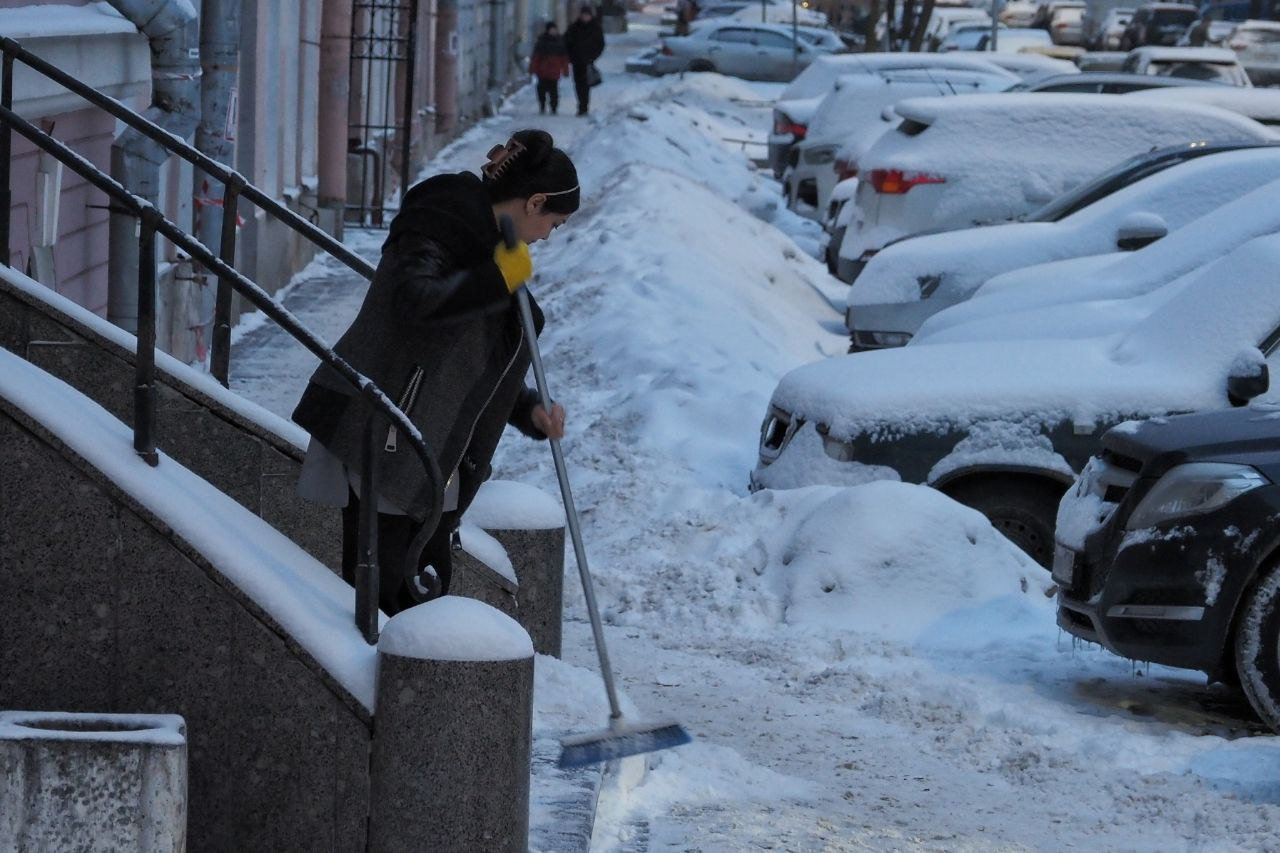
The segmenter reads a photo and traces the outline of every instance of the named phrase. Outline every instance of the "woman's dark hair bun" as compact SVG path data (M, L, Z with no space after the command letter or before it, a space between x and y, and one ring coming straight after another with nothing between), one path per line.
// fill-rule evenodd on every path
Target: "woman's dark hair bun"
M497 203L518 198L524 199L541 192L548 196L545 209L550 212L567 214L577 210L580 199L576 169L566 153L555 147L553 138L549 133L536 129L526 129L514 133L506 145L496 146L489 152L489 161L482 167L483 181L492 202Z

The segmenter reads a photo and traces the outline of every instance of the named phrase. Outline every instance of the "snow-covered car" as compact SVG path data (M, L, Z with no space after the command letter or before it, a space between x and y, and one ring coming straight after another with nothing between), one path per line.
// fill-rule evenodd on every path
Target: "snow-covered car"
M1059 499L1086 461L1098 451L1101 434L1124 420L1229 408L1233 377L1256 371L1259 347L1271 353L1280 337L1280 293L1272 275L1280 262L1280 240L1274 214L1266 214L1269 230L1203 262L1199 247L1162 241L1114 263L1134 261L1144 252L1162 250L1163 267L1144 278L1149 290L1110 280L1087 301L1065 303L1007 316L1007 327L1020 337L945 341L832 358L790 371L776 386L761 429L758 464L751 476L751 487L779 489L822 484L848 485L883 478L929 484L986 515L996 527L1041 564L1050 565ZM1272 183L1234 202L1232 215L1280 207L1280 184ZM1236 237L1248 230L1239 222Z
M1042 48L1051 47L1053 43L1048 32L1040 29L1012 29L997 32L996 37L995 52L1018 53L1029 48ZM980 39L975 49L979 51L985 51L989 49L990 39L990 32Z
M991 30L991 22L985 22L981 20L954 24L937 46L937 52L946 52L958 50L976 50L978 44L982 37L989 34ZM997 28L999 33L1003 33L1009 28L1002 24L998 24Z
M1233 90L1237 88L1194 79L1119 72L1101 72L1091 71L1074 74L1057 75L1024 85L1019 91L1038 92L1112 94L1120 94L1154 88L1183 87L1194 86Z
M869 126L885 130L892 126L884 117L886 109L904 98L923 96L943 96L1003 91L1015 83L1017 78L1006 72L976 71L938 68L894 70L843 76L816 109L804 140L791 147L783 177L784 193L791 209L816 219L825 208L830 191L837 181L849 175L836 173L835 162L842 145L851 135L864 133Z
M1085 52L1076 59L1076 66L1080 72L1119 72L1127 56L1127 52L1113 51Z
M928 53L873 53L869 54L829 54L819 57L803 71L783 90L773 109L773 124L768 140L768 158L775 177L782 177L791 145L805 138L809 123L816 109L841 76L911 68L946 68L999 73L999 68L991 62L979 57Z
M1178 3L1157 2L1140 5L1134 12L1120 39L1119 49L1126 51L1145 45L1174 45L1187 27L1196 21L1199 15L1195 6Z
M1049 76L1078 73L1079 69L1075 63L1035 53L975 50L968 51L955 51L953 55L971 56L982 59L1013 73L1022 79L1023 83L1030 83Z
M930 50L937 51L939 46L957 26L979 24L990 30L991 19L988 13L980 9L963 6L948 7L942 6L935 6L925 31L925 45Z
M1060 504L1052 575L1058 588L1058 625L1072 635L1101 645L1123 657L1205 672L1210 680L1240 685L1253 708L1272 730L1280 733L1280 607L1280 571L1277 566L1280 500L1280 435L1274 427L1280 407L1262 402L1249 407L1121 424L1103 435L1101 453L1089 462ZM1237 400L1267 387L1278 359L1273 355L1252 380L1252 388L1237 388Z
M1212 84L1204 86L1164 88L1135 91L1130 96L1169 102L1194 103L1205 104L1234 112L1273 128L1273 133L1280 124L1280 91L1274 88L1226 86Z
M846 313L852 351L906 344L928 318L971 297L987 280L1008 271L1064 259L1139 249L1262 185L1280 178L1280 145L1256 146L1182 146L1140 155L1091 181L1024 221L915 237L891 245L874 257L849 290ZM1076 201L1093 196L1093 202L1079 207Z
M1214 107L1107 95L1020 93L949 98L910 99L894 106L904 121L880 138L862 158L855 214L840 249L840 278L851 283L868 261L889 242L906 235L1008 221L1031 212L1097 172L1143 150L1192 142L1270 142L1275 136L1259 123Z
M1134 9L1127 7L1117 7L1108 11L1105 16L1098 25L1094 42L1090 46L1093 51L1119 51L1124 32L1134 13Z
M1227 47L1234 51L1240 63L1256 86L1266 86L1280 83L1280 22L1250 20L1241 23L1232 30L1225 42Z
M688 36L664 37L655 65L659 73L694 72L716 72L749 80L789 81L817 58L832 53L831 49L819 46L798 35L794 37L790 27L774 24L748 24L727 19L692 28Z
M1205 47L1157 47L1149 46L1137 48L1129 52L1121 70L1130 73L1183 77L1245 87L1252 85L1235 53L1228 49Z

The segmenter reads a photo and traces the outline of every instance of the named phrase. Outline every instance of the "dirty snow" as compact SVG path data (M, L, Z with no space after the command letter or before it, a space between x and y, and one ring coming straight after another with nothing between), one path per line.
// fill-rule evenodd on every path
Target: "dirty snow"
M844 350L826 271L770 219L769 191L780 204L777 186L753 173L739 146L720 134L767 133L771 115L740 93L778 93L705 74L657 81L616 73L621 53L602 61L605 77L589 119L538 118L529 89L434 160L432 170L476 168L488 147L519 126L545 125L570 148L584 175L584 207L550 242L535 247L535 291L549 318L542 344L552 391L570 413L565 449L627 716L675 718L692 731L694 743L666 754L639 787L602 805L593 850L1084 849L1236 849L1280 845L1280 754L1238 697L1204 687L1196 675L1133 665L1061 637L1043 588L1049 579L968 510L923 487L883 482L748 493L746 487L769 394L786 371ZM603 695L570 554L566 563L566 662L537 659L534 737L543 744L595 713L603 725ZM495 474L555 493L555 476L547 448L512 433L499 450ZM276 358L273 383L301 390L307 373ZM353 316L361 290L313 308ZM995 349L975 366L1009 360Z

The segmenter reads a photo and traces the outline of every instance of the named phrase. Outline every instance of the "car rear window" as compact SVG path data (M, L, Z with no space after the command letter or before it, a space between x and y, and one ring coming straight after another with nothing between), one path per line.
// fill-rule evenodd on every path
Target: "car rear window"
M931 126L928 122L923 122L912 119L904 119L897 128L897 131L907 136L917 136L926 130Z
M1186 25L1197 19L1198 13L1193 9L1187 10L1156 10L1153 14L1153 21L1160 25Z

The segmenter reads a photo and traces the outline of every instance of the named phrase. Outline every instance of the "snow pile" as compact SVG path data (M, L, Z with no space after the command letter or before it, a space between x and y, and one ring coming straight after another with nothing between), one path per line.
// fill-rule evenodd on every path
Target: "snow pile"
M1051 617L1052 608L1043 595L1045 571L994 530L984 516L927 487L891 482L880 482L838 491L804 516L767 572L780 574L786 586L786 621L859 632L907 644L944 645L951 648L992 643L991 626L1010 619L1014 611L1026 625ZM939 634L939 624L961 609L970 615L966 626L953 623ZM978 612L999 613L998 619L980 618ZM1008 600L1020 601L1011 611Z
M934 296L964 299L989 279L1001 273L1051 261L1115 251L1118 227L1141 214L1160 218L1170 233L1271 181L1280 180L1280 151L1264 148L1227 152L1203 157L1170 168L1127 187L1056 222L1011 223L922 236L886 247L869 262L848 292L849 306L916 301L921 298L919 281L929 276L941 278ZM1214 218L1214 230L1222 233L1221 220Z
M442 661L498 661L531 658L534 653L531 639L523 627L501 611L474 599L456 596L445 596L403 611L390 619L382 630L378 644L381 653L416 659Z
M899 114L930 126L919 134L886 133L864 156L861 169L895 169L943 176L946 180L929 226L954 228L1012 219L1045 203L1096 172L1129 156L1157 147L1199 141L1273 141L1274 135L1257 123L1221 109L1200 105L1153 102L1103 95L1034 93L910 99L894 107ZM859 251L844 254L859 255L862 248L879 247L900 234L899 226L889 222L856 235Z

